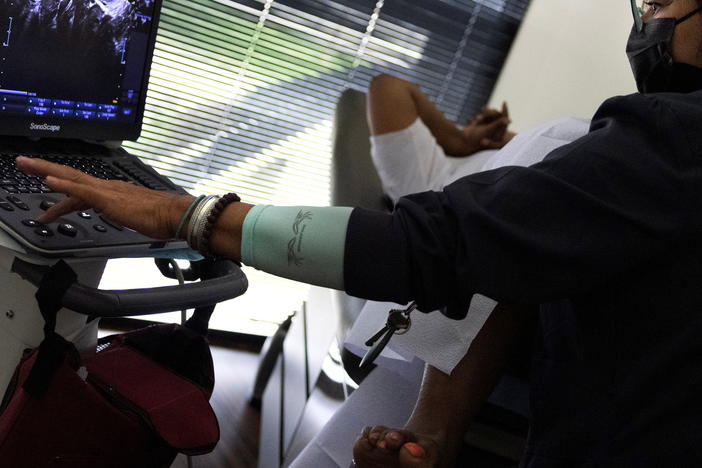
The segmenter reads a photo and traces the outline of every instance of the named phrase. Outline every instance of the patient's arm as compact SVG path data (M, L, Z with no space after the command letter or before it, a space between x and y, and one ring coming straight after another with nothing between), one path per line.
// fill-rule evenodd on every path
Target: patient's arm
M419 117L429 129L448 156L467 156L483 149L501 147L508 141L506 129L509 123L509 117L498 112L499 116L495 118L473 121L474 125L458 128L455 123L448 119L444 115L422 91L418 85L390 75L383 74L374 78L368 90L368 119L372 135L378 135L398 131L408 127Z
M508 306L499 303L471 345L469 350L450 376L430 366L427 366L415 408L403 429L391 429L380 426L365 429L363 434L354 447L354 458L359 468L382 466L387 468L396 467L453 466L464 434L472 421L476 412L488 397L501 377L517 346L531 328L531 321L536 317L531 309L523 306Z

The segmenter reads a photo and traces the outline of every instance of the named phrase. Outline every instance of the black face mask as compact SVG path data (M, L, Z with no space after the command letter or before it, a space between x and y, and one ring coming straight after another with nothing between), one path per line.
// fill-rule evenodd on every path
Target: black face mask
M702 88L702 69L691 65L680 64L673 61L671 47L672 38L676 26L700 12L702 8L698 8L681 19L669 18L654 19L644 24L641 31L637 31L634 25L628 41L626 50L638 88L641 93L670 92L691 92Z

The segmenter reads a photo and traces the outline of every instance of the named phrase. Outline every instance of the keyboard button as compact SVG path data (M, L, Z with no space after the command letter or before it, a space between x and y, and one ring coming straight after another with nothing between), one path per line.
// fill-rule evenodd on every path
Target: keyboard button
M50 228L46 227L40 227L34 230L34 232L38 235L42 237L50 237L54 235L53 231Z
M2 187L6 192L11 193L19 193L19 192L16 186L7 185Z
M103 233L107 232L107 228L103 225L99 224L97 224L93 226L93 227L95 231Z
M20 209L25 211L29 211L29 206L25 204L22 200L15 196L7 196L7 200L14 204L16 207Z
M122 231L124 228L122 225L105 217L101 215L100 218L101 220L110 226L118 230L118 231Z
M0 202L0 209L2 209L6 211L14 211L14 207L9 203L5 202Z
M81 211L76 214L81 218L86 219L91 219L92 217L92 215L91 214L84 211Z
M37 227L41 226L41 222L40 224L38 221L31 219L26 219L22 221L22 224L29 227Z
M75 237L77 234L77 229L71 224L66 223L62 224L58 224L58 231L62 234L71 237Z
M57 202L49 200L43 200L40 204L40 209L44 211L46 211L50 208L54 206Z

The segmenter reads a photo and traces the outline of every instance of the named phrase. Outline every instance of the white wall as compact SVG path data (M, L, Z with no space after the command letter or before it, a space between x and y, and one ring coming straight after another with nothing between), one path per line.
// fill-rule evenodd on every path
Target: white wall
M504 99L509 104L514 130L521 131L545 121L564 116L591 118L597 108L605 99L613 96L635 92L636 88L625 52L626 41L633 23L629 2L624 0L533 0L490 100L491 107L498 107Z

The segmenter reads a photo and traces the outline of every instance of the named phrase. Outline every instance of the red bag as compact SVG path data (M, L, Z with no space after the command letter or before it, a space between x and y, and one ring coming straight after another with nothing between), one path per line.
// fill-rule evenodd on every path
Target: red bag
M2 465L15 468L70 467L169 467L178 452L195 455L210 452L219 441L219 427L213 411L208 401L212 391L213 378L204 386L180 375L148 356L134 345L146 340L165 349L195 339L180 350L198 348L197 341L202 340L211 370L212 363L208 348L202 337L184 327L173 325L159 325L114 337L106 348L81 362L73 345L56 335L58 344L26 352L7 391L0 416L0 458ZM60 346L64 348L64 357L52 377L45 393L39 397L33 396L23 387L40 353L50 348L55 351Z
M156 325L128 333L104 338L97 354L81 360L74 346L53 331L53 325L48 319L44 339L39 348L26 351L7 390L0 409L0 465L14 468L169 467L178 452L195 455L210 452L219 441L219 426L209 401L214 384L213 364L207 341L202 335L186 326L172 325Z

